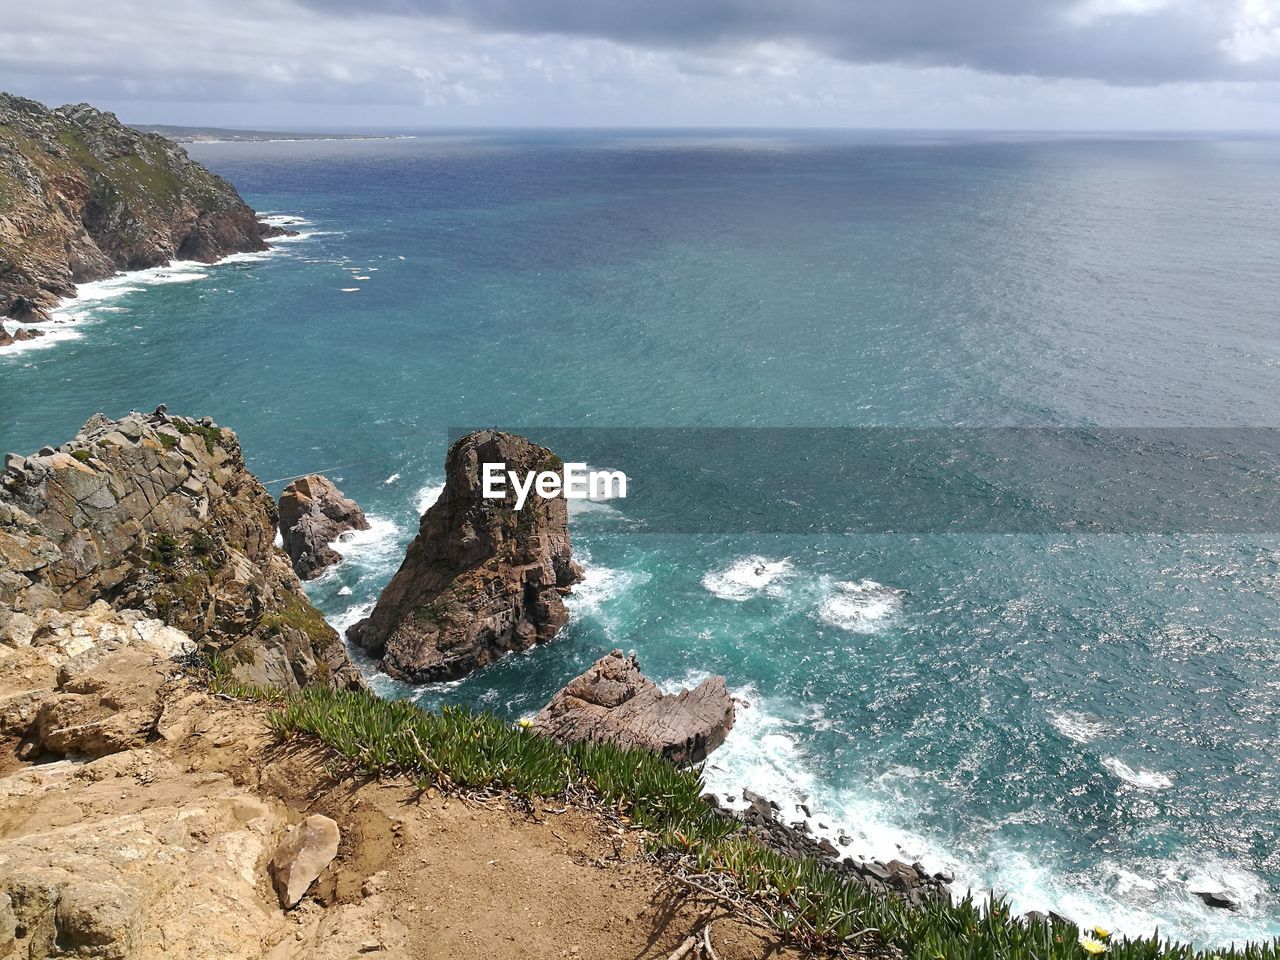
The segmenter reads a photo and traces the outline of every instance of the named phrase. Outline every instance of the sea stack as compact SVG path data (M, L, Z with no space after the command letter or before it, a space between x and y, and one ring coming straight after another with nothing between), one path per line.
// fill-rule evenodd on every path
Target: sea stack
M532 721L533 730L563 743L584 742L607 742L657 753L680 765L699 763L723 743L735 720L735 705L722 676L709 677L694 688L666 695L641 671L637 658L615 649L561 689Z
M341 555L329 545L345 532L369 530L370 526L363 511L354 500L345 497L330 480L318 473L297 479L284 489L279 502L280 526L284 548L298 576L305 580L313 579L341 560Z
M545 498L532 493L519 511L515 509L515 495L509 490L505 499L483 499L481 473L483 463L501 463L522 477L532 471L559 470L563 463L550 451L519 436L486 429L465 436L452 445L446 457L446 485L440 498L421 518L420 529L395 577L382 593L371 615L348 629L348 638L380 658L383 671L400 679L421 682L459 678L507 653L552 640L569 616L563 598L582 575L571 554L564 496Z

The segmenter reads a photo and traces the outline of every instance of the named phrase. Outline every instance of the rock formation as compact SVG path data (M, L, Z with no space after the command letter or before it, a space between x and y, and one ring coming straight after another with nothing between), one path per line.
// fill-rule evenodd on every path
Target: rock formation
M44 331L39 329L18 327L12 334L8 333L4 326L0 323L0 347L10 346L15 343L28 341L44 335Z
M484 463L503 463L522 478L530 471L559 469L562 463L550 451L519 436L488 430L467 435L451 446L446 459L446 485L440 498L422 517L419 531L395 577L382 593L371 615L350 628L347 637L382 659L382 669L394 677L420 682L460 677L513 650L522 650L553 638L568 618L563 597L582 574L571 558L565 499L529 495L521 511L515 510L511 492L505 500L482 498L481 470Z
M721 676L710 677L691 690L665 695L642 673L636 657L614 650L564 687L532 720L533 730L564 743L581 742L608 742L658 753L681 765L699 763L723 743L736 718L734 703Z
M315 681L354 686L363 684L339 638L307 600L284 554L274 547L276 503L245 466L236 434L209 421L170 416L162 408L149 415L133 413L117 421L96 414L69 443L26 457L8 454L0 481L0 642L26 642L61 612L83 611L100 599L119 611L135 611L189 634L202 651L222 653L239 676L248 681L292 689Z
M74 285L111 276L114 272L165 265L175 258L211 262L231 252L265 250L264 238L282 232L261 223L231 185L188 157L181 147L155 134L144 134L122 125L114 115L80 104L51 110L32 100L0 93L0 194L4 199L0 228L0 315L27 322L42 320L60 298L74 296Z
M352 500L347 498L324 476L314 474L296 480L284 489L279 502L280 526L284 548L291 560L296 573L303 579L314 579L330 566L341 561L341 555L329 545L343 533L355 530L369 530L369 524L361 508Z

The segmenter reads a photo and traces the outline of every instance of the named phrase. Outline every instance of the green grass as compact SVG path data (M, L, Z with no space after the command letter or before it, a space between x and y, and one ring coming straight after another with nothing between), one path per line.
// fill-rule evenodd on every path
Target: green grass
M279 633L283 627L291 627L301 631L314 641L328 642L334 638L334 634L321 614L307 601L291 594L285 594L283 609L265 614L258 623L269 634Z
M700 798L705 790L699 770L680 770L659 756L603 744L561 745L491 715L453 706L429 713L406 701L384 701L369 693L312 687L283 699L276 692L248 690L248 697L280 700L279 709L269 715L271 727L284 740L306 736L318 740L367 775L406 775L419 786L507 791L530 799L589 793L649 833L650 849L702 873L720 874L760 906L780 930L812 948L899 954L909 960L1084 960L1090 956L1074 926L1028 923L997 898L988 908L974 903L929 902L914 908L900 897L874 893L841 877L816 860L783 857L743 833L737 823L716 813ZM1106 956L1120 960L1278 960L1280 941L1226 950L1198 951L1154 937L1130 940L1119 937L1105 941ZM225 672L217 682L232 696L234 683Z
M197 435L203 438L208 453L212 454L222 438L222 432L219 428L205 427L197 424L193 424L179 418L171 420L173 426L183 435Z

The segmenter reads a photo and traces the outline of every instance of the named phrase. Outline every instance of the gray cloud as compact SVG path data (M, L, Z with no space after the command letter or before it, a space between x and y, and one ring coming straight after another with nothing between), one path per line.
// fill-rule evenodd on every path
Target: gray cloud
M800 43L817 52L855 63L965 67L990 73L1060 78L1090 78L1112 83L1137 85L1200 80L1263 80L1280 78L1280 14L1269 0L987 0L371 0L360 9L389 15L449 18L487 30L603 38L620 43L679 49L712 48L771 41ZM347 0L300 0L309 7L334 13L351 10Z
M50 102L90 100L136 121L276 128L573 125L811 126L1047 128L1280 128L1280 0L931 0L398 0L218 0L42 0L9 10L0 58L0 87Z

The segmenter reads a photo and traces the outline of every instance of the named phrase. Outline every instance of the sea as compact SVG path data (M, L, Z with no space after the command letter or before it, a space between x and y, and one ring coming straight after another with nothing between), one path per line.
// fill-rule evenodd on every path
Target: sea
M635 650L647 674L670 690L722 673L741 702L734 730L703 771L710 790L732 800L746 787L769 796L850 854L903 859L954 873L956 895L1006 896L1018 910L1056 910L1086 924L1213 945L1280 936L1280 533L1280 520L1219 528L1213 523L1026 524L1041 500L1024 498L1016 522L955 523L955 497L931 516L933 480L902 488L912 520L897 527L892 501L847 527L864 482L838 469L852 438L997 437L1035 464L1038 430L1130 437L1280 427L1280 140L1248 136L620 130L433 132L396 140L206 143L187 148L293 236L212 266L183 263L84 285L38 341L0 354L0 448L27 453L69 438L92 413L169 408L235 428L250 466L275 494L291 476L322 471L366 508L373 528L338 543L345 560L307 589L339 630L368 611L441 488L448 439L474 427L520 428L567 459L611 467L601 450L626 450L629 497L572 503L571 534L586 577L570 597L571 620L555 641L448 684L407 687L364 667L382 695L482 707L514 720L534 712L566 681L610 649ZM1195 460L1182 471L1148 471L1142 482L1179 515ZM651 453L667 515L641 508ZM1240 909L1210 909L1195 893L1225 891ZM765 491L746 474L779 450ZM1277 488L1273 461L1259 453L1264 497ZM750 508L725 510L743 488Z

